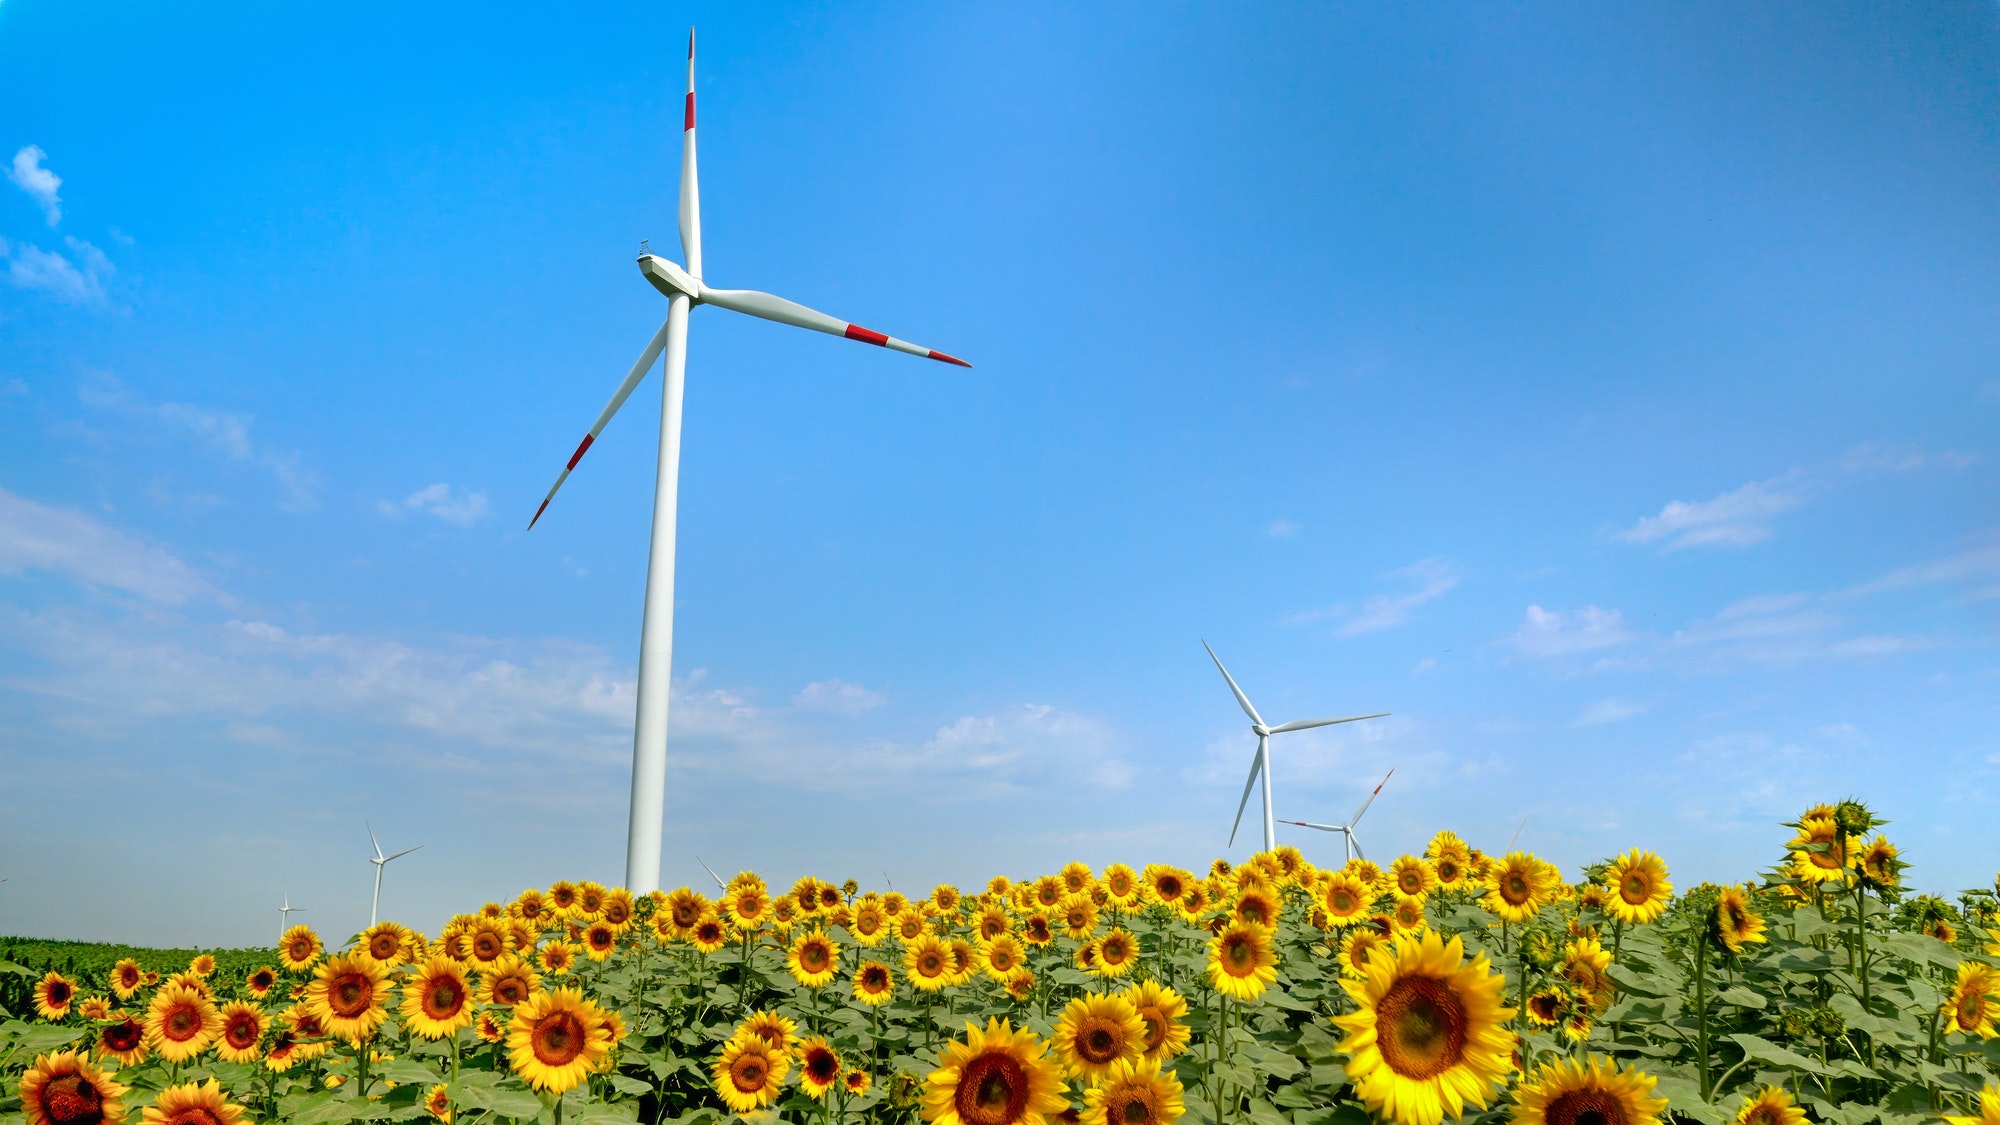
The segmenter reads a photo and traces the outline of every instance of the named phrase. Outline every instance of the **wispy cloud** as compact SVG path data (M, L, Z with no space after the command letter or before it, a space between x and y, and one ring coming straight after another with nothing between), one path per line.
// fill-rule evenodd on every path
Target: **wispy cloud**
M78 305L105 303L108 298L104 283L115 271L107 257L92 244L73 237L66 237L65 242L76 256L76 261L33 245L13 246L0 238L0 260L5 260L7 281L17 288L47 292L59 300Z
M192 568L172 554L108 526L80 510L45 505L0 489L0 574L17 576L31 570L54 572L86 586L120 591L165 605L181 605L199 597L217 597L220 593Z
M455 493L448 483L436 483L411 493L400 503L383 500L377 502L377 508L384 515L395 518L411 512L428 514L446 523L460 527L469 527L488 513L488 502L484 493Z
M1289 612L1281 620L1288 625L1304 625L1326 620L1341 620L1334 633L1339 636L1353 636L1383 630L1407 623L1414 609L1443 596L1460 583L1454 569L1442 559L1429 558L1389 572L1381 577L1411 584L1414 588L1403 593L1370 596L1356 610L1343 603L1323 608Z
M115 378L99 374L80 386L79 396L86 406L115 411L161 423L170 431L187 435L202 447L228 461L256 466L271 474L285 494L279 508L292 512L308 511L318 506L314 476L301 467L301 455L296 451L283 451L252 439L254 416L178 402L150 403L125 389Z
M8 179L37 202L42 208L49 227L55 228L62 218L59 190L63 180L41 163L47 155L39 146L30 144L14 153L7 175Z
M793 697L793 704L803 710L826 712L849 716L857 715L883 705L886 701L882 696L859 685L836 679L812 682Z
M1797 473L1750 483L1705 501L1671 501L1657 515L1642 518L1617 536L1632 543L1650 543L1665 539L1664 552L1700 546L1747 546L1770 538L1772 518L1803 503L1807 492Z
M1635 717L1649 710L1649 705L1616 698L1611 698L1589 704L1571 725L1580 728L1619 722Z
M1265 533L1268 537L1276 539L1294 539L1303 528L1301 523L1289 519L1279 518L1266 525Z
M2000 538L1990 543L1935 560L1898 569L1847 591L1847 595L1864 595L1925 585L1952 584L1967 586L1970 600L1981 601L2000 598Z
M1503 642L1524 656L1547 659L1596 652L1629 644L1638 636L1624 627L1622 613L1590 605L1575 611L1550 611L1531 603L1518 630Z

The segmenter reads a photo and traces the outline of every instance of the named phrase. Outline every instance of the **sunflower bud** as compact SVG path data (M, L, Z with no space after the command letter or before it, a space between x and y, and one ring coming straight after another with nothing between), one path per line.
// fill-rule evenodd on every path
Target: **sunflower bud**
M893 1078L890 1091L890 1102L898 1108L907 1108L916 1104L918 1096L919 1080L913 1075L906 1073L898 1073Z

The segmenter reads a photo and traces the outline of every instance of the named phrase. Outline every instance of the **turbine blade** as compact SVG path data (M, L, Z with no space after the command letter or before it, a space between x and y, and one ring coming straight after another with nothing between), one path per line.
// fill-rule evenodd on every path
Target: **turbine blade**
M365 819L363 824L367 827L376 858L379 860L382 856L382 852L377 841L372 832L372 825Z
M402 851L386 857L383 862L387 862L420 849L423 845L418 846Z
M1282 733L1387 716L1390 713L1375 713L1375 714L1351 716L1347 717L1300 720L1289 722L1271 729L1272 734Z
M727 890L727 885L701 857L697 857L698 861L711 876L711 877L718 885L719 889Z
M531 530L559 489L612 417L620 408L657 359L667 342L668 323L663 323L576 450L535 513L528 526Z
M1264 764L1263 744L1260 740L1259 750L1253 757L1253 764L1247 779L1232 828L1229 846L1233 846L1234 837L1238 829L1252 789Z
M1230 675L1204 639L1202 643L1228 684L1244 712L1258 725L1262 726L1262 721L1247 697Z
M701 301L729 310L789 325L814 330L964 367L972 366L965 361L938 351L926 348L847 322L768 293L749 290L716 290L703 285Z
M1365 855L1358 840L1350 828L1346 833L1347 841L1352 847L1356 857L1365 860Z
M1351 828L1360 820L1388 780L1393 776L1393 769L1385 776L1384 781L1378 784L1354 815L1350 819L1347 825Z
M1286 820L1281 820L1277 822L1332 832L1345 831L1341 826L1326 825L1317 823Z
M699 194L696 152L696 105L694 67L695 59L695 33L691 27L688 48L688 77L684 117L683 162L679 203L679 228L687 273L696 278L702 275L702 261Z

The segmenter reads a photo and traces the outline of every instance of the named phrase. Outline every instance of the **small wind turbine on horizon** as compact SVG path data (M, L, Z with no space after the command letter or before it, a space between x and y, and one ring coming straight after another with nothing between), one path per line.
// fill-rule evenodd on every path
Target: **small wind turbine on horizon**
M636 896L658 889L663 830L677 524L677 494L687 337L690 313L698 306L707 305L964 367L971 365L953 356L903 341L761 291L713 289L704 282L695 135L694 34L690 30L678 220L685 265L677 265L643 248L637 262L645 278L670 302L668 316L574 452L528 525L531 530L566 479L664 350L666 356L656 484L641 632L625 887Z
M1271 772L1268 748L1271 735L1386 716L1389 712L1336 718L1295 720L1275 727L1267 726L1242 690L1204 640L1204 647L1227 682L1238 703L1251 720L1251 730L1257 735L1258 743L1230 836L1231 847L1252 788L1262 775L1263 839L1265 852L1275 848Z
M288 891L284 897L284 903L281 907L281 923L280 942L282 943L284 934L289 928L289 912L303 912L304 908L295 908L289 905ZM378 873L378 889L379 887L379 871Z
M727 885L724 881L701 857L697 857L698 861L704 868L716 883L719 889L727 891Z
M371 904L370 926L377 924L377 912L379 905L379 894L383 871L387 863L419 849L424 845L419 845L391 855L384 856L368 822L364 820L376 855L369 861L375 865L374 894Z
M1330 825L1299 821L1282 821L1286 823L1325 831L1336 832L1343 834L1344 858L1350 860L1356 857L1365 858L1354 832L1355 827L1394 772L1393 767L1345 825Z

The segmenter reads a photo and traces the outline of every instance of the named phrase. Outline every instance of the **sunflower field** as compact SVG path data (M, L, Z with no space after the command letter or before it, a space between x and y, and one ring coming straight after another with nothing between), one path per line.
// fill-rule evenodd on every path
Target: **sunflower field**
M1464 1120L1560 1125L2000 1123L2000 946L1994 889L1965 892L1956 903L1905 891L1904 866L1870 810L1853 801L1806 810L1769 871L1747 883L1675 891L1663 860L1637 849L1582 870L1575 882L1532 854L1486 855L1442 831L1422 855L1318 869L1289 847L1199 873L1168 866L1069 867L1031 879L996 877L974 894L941 885L921 899L807 878L781 890L746 871L710 897L689 888L645 895L566 881L455 917L434 939L387 921L332 949L301 925L249 971L226 972L206 953L181 966L125 960L89 971L0 969L31 981L29 1008L0 1015L0 1125L333 1125L386 1120L488 1125L721 1125L734 1120L830 1125L1353 1125Z

